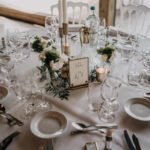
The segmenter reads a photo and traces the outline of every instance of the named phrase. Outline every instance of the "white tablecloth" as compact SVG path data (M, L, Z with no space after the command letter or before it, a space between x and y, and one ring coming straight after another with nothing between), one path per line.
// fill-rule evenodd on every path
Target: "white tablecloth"
M75 135L70 135L70 131L74 128L71 127L71 122L74 121L89 123L95 123L104 124L99 119L97 113L91 112L88 108L88 97L87 88L71 91L70 95L69 100L65 100L61 101L62 100L52 97L54 96L48 95L46 97L47 99L53 106L51 110L58 111L62 113L67 117L69 122L68 129L65 135L61 137L54 140L54 150L82 150L84 147L86 142L97 141L101 150L104 148L105 137L99 133L95 132L91 133ZM140 92L136 89L123 85L120 90L119 97L118 99L120 104L120 108L116 118L116 123L118 124L119 128L113 132L112 150L126 150L127 147L123 139L123 129L127 129L137 135L141 144L143 150L149 150L150 142L150 122L141 122L134 119L128 116L125 112L123 108L123 103L129 99L129 98L141 96L141 90ZM44 140L39 139L32 134L30 130L30 121L26 122L23 127L18 127L16 126L10 127L2 117L0 117L0 141L6 137L11 133L17 130L21 131L21 133L11 144L6 150L38 150L39 146L43 144ZM17 103L14 95L11 88L8 99L3 103L6 107L7 111L12 114L19 118L21 118L23 111L23 107L21 103ZM19 64L17 68L18 68L19 72L18 76L26 76L31 69L39 64L38 55L32 52L29 58L25 63ZM98 90L94 92L99 92Z

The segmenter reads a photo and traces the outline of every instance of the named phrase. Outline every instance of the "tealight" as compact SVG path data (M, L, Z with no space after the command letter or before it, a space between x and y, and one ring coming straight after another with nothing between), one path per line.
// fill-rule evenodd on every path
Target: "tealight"
M96 70L96 77L98 82L100 82L104 80L108 72L109 71L105 68L99 68L97 69Z
M66 55L70 56L70 47L69 43L64 43L63 46L63 51Z

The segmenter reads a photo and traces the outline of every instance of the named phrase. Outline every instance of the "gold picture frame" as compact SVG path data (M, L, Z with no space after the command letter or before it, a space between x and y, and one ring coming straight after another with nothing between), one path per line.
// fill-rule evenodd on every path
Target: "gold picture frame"
M87 57L83 57L85 58L71 59L69 61L69 77L70 85L70 89L76 89L86 87L88 86L89 70L89 58Z

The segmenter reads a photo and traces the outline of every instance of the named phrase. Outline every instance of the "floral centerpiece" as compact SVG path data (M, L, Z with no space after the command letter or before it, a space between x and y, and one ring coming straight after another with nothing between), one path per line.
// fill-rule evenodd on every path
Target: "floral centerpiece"
M38 67L41 73L41 81L44 80L49 80L49 84L47 90L52 92L54 96L58 96L61 100L66 99L68 99L70 93L69 90L69 73L68 56L64 54L61 55L57 49L50 43L49 44L48 40L46 41L41 38L36 36L35 39L36 40L32 43L32 47L34 51L40 53L39 56L39 58L42 63L42 65ZM97 50L98 53L103 55L107 57L106 61L109 62L112 55L115 49L113 47L109 47L109 45L106 45L105 48L103 48L99 50ZM89 81L92 82L93 82L97 80L96 75L96 70L98 67L99 66L95 66L93 70L90 72L89 77Z
M68 78L66 66L67 66L68 58L64 55L61 56L56 49L52 48L52 49L47 48L39 55L40 59L42 62L42 66L37 68L41 69L40 70L41 72L41 80L47 78L46 75L46 73L47 69L50 77L50 82L48 90L53 92L54 96L58 96L61 99L68 99L69 93L69 80ZM65 71L66 69L66 73Z
M40 70L41 74L41 81L44 80L48 79L48 75L49 75L50 79L49 83L49 87L46 89L50 91L55 95L53 96L57 96L61 99L68 99L69 93L69 88L68 69L68 58L65 54L61 55L60 54L58 50L47 41L49 40L44 40L41 38L37 36L36 35L34 42L32 43L32 47L34 51L40 53L39 56L39 58L42 63L43 64L39 67L37 68ZM47 73L48 71L48 74Z

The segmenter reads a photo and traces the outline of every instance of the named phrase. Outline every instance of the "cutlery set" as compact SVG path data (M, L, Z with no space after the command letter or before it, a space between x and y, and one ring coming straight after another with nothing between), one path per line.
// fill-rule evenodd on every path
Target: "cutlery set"
M76 130L71 131L71 135L79 134L81 133L85 133L93 131L99 131L97 132L105 134L109 131L111 131L112 133L113 130L118 128L118 126L116 124L112 125L88 125L81 123L76 122L72 122L72 125ZM124 137L126 142L129 149L130 150L142 150L138 139L134 133L132 136L132 140L131 140L127 131L128 130L124 130ZM6 118L8 122L9 125L15 125L22 126L23 124L23 122L22 122L10 114L8 113L6 113L5 108L1 103L0 106L0 115ZM0 150L5 150L8 145L12 142L13 138L19 135L21 133L17 131L10 135L1 142L0 143Z
M71 130L71 135L73 135L81 133L86 133L92 131L99 131L97 132L106 134L106 142L108 138L107 137L107 132L108 134L110 130L112 135L112 132L115 128L116 130L118 126L116 125L107 126L97 125L86 125L82 123L74 122L72 122L72 126L77 129L72 131ZM124 130L124 137L126 142L129 149L130 150L142 150L138 139L134 133L132 136L132 140L131 140L127 131L128 130Z
M127 144L129 150L142 150L138 139L134 133L132 136L132 140L131 140L127 131L128 130L124 130L124 137ZM133 141L133 142L132 143L132 141Z
M10 126L15 125L22 126L23 124L23 122L18 119L10 114L8 113L6 113L6 109L5 109L4 105L0 104L0 115L7 119L8 123Z
M0 150L5 150L7 148L14 138L20 134L21 133L17 131L11 134L7 137L1 142L0 143Z
M117 129L118 126L116 125L103 126L101 125L86 125L82 123L72 122L72 126L77 129L76 130L71 131L72 136L73 135L81 133L84 133L92 131L99 131L101 133L106 133L106 131L108 129L112 130ZM105 130L103 129L107 129Z

